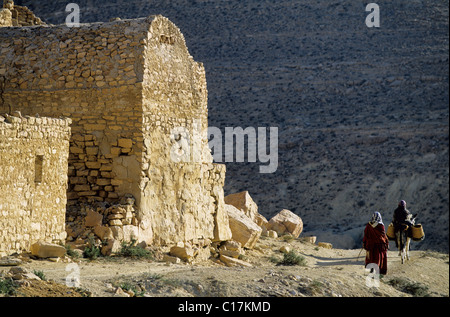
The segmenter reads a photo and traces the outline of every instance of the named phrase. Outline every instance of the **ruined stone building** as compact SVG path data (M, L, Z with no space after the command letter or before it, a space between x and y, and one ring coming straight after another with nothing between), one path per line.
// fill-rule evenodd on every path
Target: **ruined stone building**
M137 214L138 240L157 245L204 239L223 240L230 238L228 219L223 206L223 188L225 169L223 165L214 164L207 143L207 90L204 66L193 59L189 53L183 36L179 29L164 16L151 16L146 18L113 21L106 23L81 24L78 28L64 25L48 26L0 27L0 114L20 111L22 115L72 119L68 165L67 204L71 206L81 201L115 202L130 194L134 197ZM57 190L65 189L60 179L54 186L60 186ZM0 173L0 182L5 182L5 175ZM48 145L42 144L42 149L48 152ZM9 154L9 159L14 163L13 154ZM4 203L0 213L6 209ZM23 181L31 179L24 176ZM64 161L58 158L60 165Z
M26 7L22 6L14 5L13 0L3 0L3 8L0 8L0 27L5 26L21 26L42 25L46 25L40 18L35 16L33 12Z
M41 117L30 117L24 118L0 114L0 256L29 248L31 241L43 240L52 241L64 241L66 236L65 225L67 177L68 163L68 151L70 135L70 119L56 119Z

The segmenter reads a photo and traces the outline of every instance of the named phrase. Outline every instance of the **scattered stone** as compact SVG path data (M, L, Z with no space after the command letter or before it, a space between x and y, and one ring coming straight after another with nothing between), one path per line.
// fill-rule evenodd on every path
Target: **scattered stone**
M237 250L229 250L224 247L221 247L219 250L219 254L222 255L224 255L229 257L238 258L241 253Z
M285 246L281 246L279 250L280 252L285 253L289 253L291 251L291 247L289 246L283 245Z
M66 254L66 249L62 246L52 243L50 243L42 241L39 241L33 244L32 244L30 248L31 254L40 258L47 258L62 257Z
M248 217L244 213L244 212L231 205L225 204L225 210L227 211L229 219L229 223L232 234L232 239L241 243L242 247L250 249L254 247L263 230L257 225Z
M171 248L169 254L172 256L177 257L186 262L192 262L196 254L195 250L192 247L188 246L181 246L177 245L172 247Z
M131 295L126 292L120 287L118 287L114 293L114 297L131 297L129 296Z
M324 248L328 249L332 249L332 245L331 243L323 242L318 242L318 246Z
M103 217L102 215L95 211L88 209L87 212L87 214L85 218L85 226L88 227L93 227L100 226L102 225Z
M249 263L245 261L235 258L223 255L220 255L220 259L225 265L229 267L238 266L248 267L252 267L253 266Z
M278 214L271 218L268 224L268 230L274 230L279 234L277 235L282 235L288 233L292 234L296 239L300 235L303 229L303 222L301 218L297 215L286 209L282 209Z
M315 236L307 236L300 238L301 241L306 242L313 244L315 244L315 243L317 239L317 237Z
M249 194L247 190L242 192L228 195L224 197L225 204L231 205L244 212L244 214L248 217L265 231L266 231L268 222L265 217L258 213L258 207Z
M162 261L163 261L167 263L177 264L181 263L181 259L178 257L165 254L164 255Z
M13 280L41 280L38 276L31 272L30 272L25 268L18 266L17 267L13 267L9 270L8 275L10 275Z
M101 248L101 254L105 256L110 256L110 255L118 253L121 249L122 245L121 242L115 239L108 239L107 244Z
M229 250L240 251L241 249L241 243L237 241L233 240L228 240L223 243L222 246L226 247Z
M22 260L16 258L10 257L3 257L1 258L0 259L0 266L17 266L21 264L22 264Z

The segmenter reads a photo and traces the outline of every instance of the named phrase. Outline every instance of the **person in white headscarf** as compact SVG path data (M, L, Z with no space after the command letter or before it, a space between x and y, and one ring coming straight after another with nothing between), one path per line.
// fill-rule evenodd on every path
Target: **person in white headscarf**
M384 226L384 224L382 220L381 214L378 212L374 212L371 219L370 223L372 226L374 228L380 224Z
M366 226L364 232L363 243L363 247L366 251L365 267L370 263L375 263L379 268L379 273L385 275L387 272L387 251L389 248L389 242L385 232L385 228L380 212L374 212L372 216L371 220Z

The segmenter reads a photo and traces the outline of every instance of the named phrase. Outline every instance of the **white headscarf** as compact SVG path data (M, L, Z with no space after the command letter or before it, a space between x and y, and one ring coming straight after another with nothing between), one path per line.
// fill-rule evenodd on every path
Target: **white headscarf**
M376 212L373 213L372 218L370 222L371 226L375 228L378 224L380 224L384 225L382 218L380 213L376 211Z

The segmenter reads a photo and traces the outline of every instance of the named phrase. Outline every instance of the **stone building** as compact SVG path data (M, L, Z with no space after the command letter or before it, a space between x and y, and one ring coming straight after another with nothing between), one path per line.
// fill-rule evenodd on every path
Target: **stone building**
M41 117L21 117L0 114L0 256L29 249L31 243L41 240L49 242L64 242L66 235L65 226L68 156L70 133L70 119L56 119Z
M3 8L0 8L0 27L4 26L21 26L42 25L46 24L39 18L35 16L33 12L26 7L20 6L14 4L13 0L3 0Z
M164 16L151 16L146 18L113 21L105 23L81 24L78 28L64 25L50 26L0 27L0 113L10 113L17 111L29 116L67 117L72 119L69 157L67 202L70 207L81 201L116 202L126 195L132 195L135 200L138 224L138 240L158 245L203 239L226 240L231 237L223 202L224 166L214 164L207 143L207 90L204 67L189 55L183 35L177 27Z

